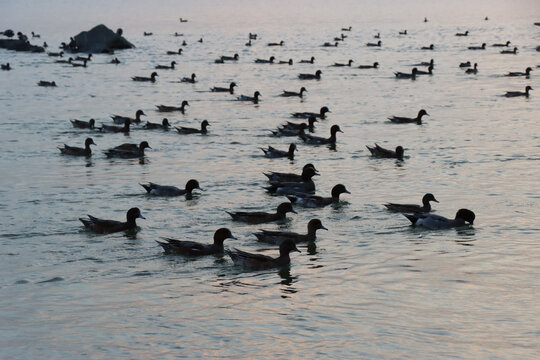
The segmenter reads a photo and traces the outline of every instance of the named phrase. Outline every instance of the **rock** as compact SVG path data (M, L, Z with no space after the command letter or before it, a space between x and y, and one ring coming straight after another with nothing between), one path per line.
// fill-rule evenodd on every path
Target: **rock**
M136 47L122 36L122 29L118 29L116 33L101 23L88 31L84 31L75 36L72 40L69 47L72 51L77 52L77 51L89 53L110 53L118 49L127 49Z
M43 47L35 45L30 44L27 40L19 39L0 39L0 48L17 51L22 51L35 52L40 53L45 51Z

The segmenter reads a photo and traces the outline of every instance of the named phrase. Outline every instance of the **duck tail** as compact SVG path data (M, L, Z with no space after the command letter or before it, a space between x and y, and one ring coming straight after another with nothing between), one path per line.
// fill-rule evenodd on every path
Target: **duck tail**
M151 184L151 183L147 184L138 184L140 185L148 192L146 193L150 193L151 189L152 191Z
M272 174L268 174L263 172L263 176L264 175L270 180L272 178Z
M90 227L92 223L91 220L82 218L80 218L78 219L82 222L84 226L88 228Z
M413 225L415 225L418 220L418 217L414 215L403 214L406 218L410 220Z
M157 244L158 244L162 247L165 252L169 252L171 248L170 244L168 243L163 242L156 240L155 240Z

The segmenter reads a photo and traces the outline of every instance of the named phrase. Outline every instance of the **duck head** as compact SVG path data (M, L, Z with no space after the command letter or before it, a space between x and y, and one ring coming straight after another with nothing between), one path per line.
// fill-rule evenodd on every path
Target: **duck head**
M217 230L216 230L214 234L214 244L222 246L225 239L236 239L228 228L221 228Z
M459 209L456 214L455 218L458 219L462 219L472 225L475 219L475 214L471 210L465 209Z
M332 189L331 193L332 197L337 198L339 198L340 194L345 193L350 194L350 193L343 184L336 184Z
M283 215L284 215L289 212L295 213L296 214L298 212L294 211L294 210L291 203L289 202L285 203L281 203L277 208L277 213Z

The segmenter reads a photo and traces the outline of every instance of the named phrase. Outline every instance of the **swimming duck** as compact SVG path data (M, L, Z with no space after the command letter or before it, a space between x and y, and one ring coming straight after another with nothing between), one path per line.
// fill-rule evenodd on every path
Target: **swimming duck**
M181 189L177 187L173 186L160 185L155 183L150 182L147 184L139 184L147 191L147 195L162 196L170 197L188 195L186 196L192 195L192 190L197 189L201 190L198 180L192 179L185 184L185 189Z
M154 123L147 121L147 123L141 128L148 130L158 129L165 130L169 130L170 125L171 126L167 118L163 118L162 123Z
M342 67L347 66L351 67L351 66L354 61L351 59L349 59L348 63L335 63L332 65L330 66L337 67Z
M459 67L462 68L466 68L471 66L471 62L469 61L465 62L460 63Z
M35 33L32 31L31 34L33 38L40 38L40 35Z
M72 56L71 58L70 56L68 60L62 59L60 60L56 60L55 63L67 64L71 64L73 60Z
M370 154L374 157L385 158L394 158L398 159L403 160L404 150L402 146L397 146L395 150L395 151L387 149L381 147L377 144L375 142L375 147L371 147L366 145L367 149L372 153Z
M341 31L351 31L352 29L352 27L350 26L347 28L341 28Z
M337 139L336 138L336 133L339 132L343 133L343 132L338 125L333 125L330 130L331 135L329 138L325 138L311 135L309 134L302 133L298 136L307 144L317 145L330 144L335 144Z
M180 82L187 83L196 83L196 79L195 81L196 76L194 72L193 74L192 72L191 77L183 77L180 81Z
M293 61L294 60L290 59L287 61L279 61L278 64L284 64L293 65Z
M249 39L251 39L256 40L257 38L257 34L255 34L249 33Z
M268 191L284 195L292 195L300 193L305 194L314 193L316 189L312 177L318 175L317 171L313 167L309 167L304 169L301 176L302 178L302 182L270 182L271 185L264 188Z
M293 232L277 231L260 230L260 232L254 233L258 240L260 241L274 244L279 245L288 239L293 241L294 243L305 242L311 242L316 240L316 231L320 229L328 230L322 223L320 219L313 219L308 222L307 227L308 231L307 234L301 234Z
M282 124L282 128L287 129L294 130L298 130L302 128L306 129L307 127L311 133L314 129L314 123L318 121L316 117L312 115L308 118L308 123L300 123L300 124L287 121L283 126Z
M112 115L110 116L112 119L114 123L119 124L125 123L126 120L129 119L131 123L137 123L137 124L141 122L141 116L146 116L146 115L141 109L137 110L135 114L135 118L127 117L128 116Z
M380 39L380 33L379 32L375 35L374 36L375 39Z
M152 72L151 76L149 77L144 77L138 76L132 77L133 82L134 81L143 82L153 82L153 84L156 80L155 78L159 75L155 72Z
M219 59L214 60L214 63L219 64L223 64L226 62L221 58L217 58Z
M221 59L225 61L237 61L239 59L239 55L236 53L235 52L234 56L221 56Z
M82 64L80 63L71 62L70 64L74 67L85 67L86 69L87 65L87 61L88 60L84 59Z
M534 89L530 86L526 86L525 91L526 92L514 91L506 92L504 96L507 97L518 97L522 96L529 97L529 91Z
M57 86L55 82L56 81L44 81L42 80L37 83L38 86L47 87L55 87Z
M70 120L74 128L89 129L94 129L95 125L95 120L93 119L88 120L90 121L76 120L78 119L74 119Z
M235 93L234 92L234 87L238 86L237 85L235 82L231 82L228 88L222 87L214 87L210 89L213 92L228 92L231 94Z
M408 35L407 30L403 30L405 31L399 31L399 35L407 35L407 33Z
M168 254L177 254L193 256L199 256L219 254L224 253L224 248L223 244L225 239L237 239L232 234L230 230L226 228L220 228L214 233L213 242L212 244L203 244L198 242L177 240L177 239L162 237L167 242L156 241L164 250Z
M175 127L179 134L207 134L207 127L211 125L209 123L206 119L201 122L201 127L200 129L187 127Z
M187 19L179 18L179 21L182 23L188 22L188 20Z
M482 45L480 46L469 46L468 49L471 50L485 50L486 44L487 43L482 43Z
M182 46L187 46L187 44L185 40L182 42Z
M264 59L257 59L253 62L258 63L274 63L275 57L273 56L271 56L268 60Z
M283 90L283 93L279 95L281 96L284 97L298 97L302 98L304 92L307 92L307 90L305 87L301 87L300 91L299 92L289 91Z
M302 73L298 75L298 78L302 80L313 80L315 79L320 81L322 72L323 71L317 70L315 74L304 74Z
M280 254L276 259L266 255L249 253L236 249L233 251L227 251L227 253L231 258L235 265L241 266L255 270L259 270L289 266L290 262L290 258L289 253L293 251L300 252L293 241L288 239L281 243L279 248Z
M469 32L468 30L463 33L459 33L459 32L455 34L455 36L459 36L460 37L464 36L468 36Z
M474 67L472 69L470 68L465 71L465 73L470 74L477 74L478 71L477 67L477 63L474 63Z
M277 172L263 173L268 179L268 181L273 182L299 182L303 181L303 179L302 175L304 173L305 169L310 168L314 169L317 174L319 174L317 170L315 168L313 164L309 163L305 165L304 166L301 174L287 173Z
M430 65L428 68L428 71L417 70L416 75L432 75L433 66Z
M324 197L313 195L301 194L291 195L287 195L287 197L291 203L305 207L312 208L320 207L324 207L331 204L335 204L339 203L340 194L345 193L350 194L343 184L337 184L332 188L331 193L331 197Z
M312 56L310 59L311 60L300 60L299 63L305 63L314 64L315 59L316 58Z
M279 158L286 157L292 160L294 157L294 152L297 151L296 145L293 143L291 143L288 151L279 150L274 148L271 146L268 147L268 149L260 148L264 153L266 157L271 158Z
M231 216L233 221L240 221L253 224L257 224L270 222L282 220L285 220L286 216L288 212L296 213L292 207L291 203L281 203L277 208L276 213L258 212L226 212Z
M84 57L78 56L73 60L78 61L82 61L86 60L87 61L91 61L92 57L92 54L91 53L86 56L88 57Z
M366 46L371 47L380 47L382 46L382 42L380 40L376 43L367 43Z
M431 44L430 45L426 47L426 46L421 47L421 50L434 50L434 46L435 45Z
M515 46L513 50L503 50L499 53L504 54L517 54L518 48L516 47Z
M507 41L507 42L503 44L499 43L492 44L492 47L507 47L509 46L511 42L509 41Z
M326 113L330 111L327 106L322 106L319 113L307 112L301 112L291 113L291 116L295 118L308 118L312 116L316 118L325 119L326 117Z
M199 43L203 43L203 38L201 37L198 41Z
M174 35L176 37L184 36L184 34L182 33L175 32Z
M47 55L53 57L63 57L64 52L62 51L60 52L48 52Z
M147 141L142 141L139 145L126 143L104 151L105 155L110 158L112 157L123 158L127 159L130 158L139 158L144 156L144 150L147 148L151 149Z
M373 65L361 65L357 67L360 69L365 69L378 68L379 64L378 62L374 62Z
M157 111L162 112L167 112L180 111L183 115L185 112L185 107L190 105L189 104L186 100L183 100L181 105L180 107L172 106L160 105L156 105L157 109Z
M80 156L84 156L88 157L91 156L92 151L91 153L90 145L96 145L93 140L92 138L87 138L85 141L85 146L84 148L69 146L65 144L63 148L58 148L61 152L61 154L65 155Z
M419 126L422 122L422 117L425 115L429 116L429 114L423 109L421 109L418 113L417 117L415 118L401 117L394 116L387 118L391 121L395 123L417 123Z
M154 34L151 32L143 32L143 35L146 36L151 36Z
M391 203L383 204L387 209L392 211L406 213L429 213L432 209L430 203L432 201L439 203L439 201L435 199L434 195L430 193L427 193L423 196L422 201L423 205L422 206L414 204L403 204Z
M449 228L467 226L467 222L472 226L475 219L475 213L467 209L461 209L457 211L454 219L449 219L441 216L423 213L419 213L411 215L407 214L402 214L406 217L411 221L412 225L417 226L422 226L432 230L445 229Z
M423 66L430 67L428 66L434 67L434 59L432 59L428 62L421 62L417 64L413 64L412 66Z
M293 136L299 136L302 130L304 133L306 128L308 128L308 125L304 123L300 124L299 123L297 128L293 128L279 127L274 131L271 130L272 134L276 136L282 137ZM309 131L312 132L312 130Z
M324 47L336 47L338 46L338 42L336 42L333 44L329 43L331 42L326 42L321 46Z
M112 220L108 220L100 219L90 215L87 215L88 219L83 218L79 218L79 219L87 229L99 234L103 234L119 232L123 231L136 229L136 219L138 218L145 219L138 208L134 207L134 208L129 209L126 215L127 221L123 222Z
M175 69L176 61L171 61L170 66L168 65L157 65L156 64L155 69L169 69L173 70Z
M116 57L109 62L112 64L119 64L121 63L119 59Z
M513 77L524 76L529 77L532 70L532 68L531 67L527 67L525 70L525 72L510 72L504 76Z
M334 41L344 41L344 39L348 36L346 36L342 34L341 33L341 37L334 37Z
M409 75L409 73L396 72L394 73L396 78L401 79L410 79L415 80L417 75L418 71L416 67L414 67Z
M255 91L253 97L248 96L244 95L241 95L237 97L237 100L242 101L248 101L258 104L259 100L259 98L261 95L259 91Z
M252 43L250 38L246 44L245 42L245 46L252 46Z
M125 133L129 133L130 131L131 120L129 118L124 121L124 126L121 127L119 126L110 125L102 124L99 130L103 132L113 132L118 133L122 132Z
M8 71L12 69L10 65L10 63L5 63L7 64L1 64L1 69L4 70Z
M268 43L267 46L282 46L284 45L284 41L280 41L279 43Z
M179 48L178 51L167 51L166 54L169 55L182 55L183 48Z

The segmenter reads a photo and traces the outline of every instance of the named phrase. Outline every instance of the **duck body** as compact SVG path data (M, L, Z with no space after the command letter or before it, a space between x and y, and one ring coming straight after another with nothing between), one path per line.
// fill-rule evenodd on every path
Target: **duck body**
M175 69L176 61L172 61L170 64L170 66L168 65L157 65L156 64L155 69L161 69L166 70L168 69L173 70Z
M221 56L221 59L224 61L237 61L239 59L239 55L236 53L232 56Z
M282 46L284 45L284 41L280 41L279 43L268 43L267 46Z
M412 225L417 226L421 226L432 230L449 229L447 228L462 227L468 224L473 225L475 214L471 211L467 209L459 209L454 219L449 219L441 216L430 214L423 213L409 214L402 214L406 217L411 221Z
M259 91L255 91L253 96L241 95L237 97L237 100L240 101L247 101L255 103L253 104L258 104L259 100L259 98L261 95Z
M304 143L314 145L335 144L337 140L336 137L336 133L339 132L343 132L338 125L333 125L330 130L331 136L328 138L321 137L315 136L308 134L302 133L298 136L303 140Z
M179 48L178 51L167 51L166 54L169 55L182 55L183 48Z
M355 62L351 59L347 62L349 63L335 63L332 65L330 66L337 67L344 67L346 66L351 67L353 62Z
M422 117L425 115L430 115L423 109L421 109L418 114L416 118L401 117L393 116L388 118L391 122L398 123L415 123L419 125L422 123Z
M256 224L272 222L286 219L286 213L291 212L296 213L292 207L291 203L283 203L278 206L276 213L271 213L256 211L258 212L226 212L231 216L233 221L239 221L248 223L252 224Z
M157 129L162 130L169 130L170 126L171 126L167 118L162 119L162 123L157 123L147 122L143 127L143 129L148 130L153 130Z
M214 242L211 244L207 244L191 241L184 241L171 238L161 238L167 242L156 241L164 250L168 254L176 254L192 256L216 255L224 253L224 248L223 243L225 239L236 239L232 234L228 228L221 228L216 231L214 235Z
M135 144L126 143L104 151L105 155L110 158L122 158L127 159L144 157L144 150L147 148L151 148L146 141L142 141L139 145Z
M140 184L147 192L148 195L168 197L182 196L187 195L191 195L193 190L196 189L202 190L199 185L198 181L194 179L190 179L186 184L185 189L181 189L175 186L161 185L154 183L150 182L147 184Z
M127 118L124 122L124 126L123 127L111 125L102 124L100 131L105 132L109 132L118 133L122 132L124 133L128 133L130 132L130 128L131 120Z
M228 92L231 94L235 93L234 92L234 87L238 86L237 85L235 82L231 82L228 88L224 87L214 87L210 89L213 92Z
M513 50L503 50L499 53L504 54L517 54L518 48L517 50L517 46L516 48L515 46Z
M156 105L158 113L159 112L169 112L180 111L183 115L185 112L185 107L190 105L189 104L188 102L184 100L181 105L180 107L174 106L160 105Z
M396 72L394 73L396 78L399 79L410 79L415 80L418 72L417 68L416 67L412 69L411 73Z
M431 64L428 68L428 71L418 70L417 69L416 75L431 75L433 74L432 70L433 72L433 67Z
M141 82L150 82L154 83L156 81L156 77L159 75L155 72L152 72L151 76L150 77L146 77L136 76L132 77L133 82L134 81Z
M421 50L434 50L434 46L435 45L431 44L430 45L426 47L427 46L421 47Z
M270 63L270 64L274 63L275 58L276 57L272 56L267 60L268 59L257 59L253 62L258 63Z
M509 46L511 42L509 41L507 41L507 42L503 44L499 43L492 44L492 47L507 47Z
M227 253L231 258L235 265L244 267L255 270L260 270L288 266L290 263L290 258L289 253L293 251L300 252L297 248L295 244L290 238L281 243L279 250L280 252L280 256L276 258L260 254L255 254L246 252L236 249L233 251L227 251Z
M471 62L469 61L465 62L460 63L459 67L462 68L472 67L471 66Z
M290 240L295 243L306 242L311 242L316 240L316 231L320 229L328 230L322 223L319 219L313 219L308 222L307 228L308 230L307 234L301 234L293 232L277 231L259 230L261 231L254 234L259 241L279 245L285 241Z
M321 107L321 108L319 113L309 112L301 112L291 113L291 117L298 118L307 119L311 117L314 117L318 119L325 119L326 117L326 113L331 111L325 106Z
M506 92L504 96L507 97L519 97L523 96L525 97L529 97L529 91L534 89L530 86L527 86L525 90L525 92L515 91Z
M42 81L44 80L37 82L38 86L47 87L55 87L57 86L55 82L56 81Z
M284 157L288 158L292 160L294 157L294 152L297 151L296 145L293 143L291 143L288 151L280 150L276 149L271 146L270 145L267 149L261 148L267 158L284 158Z
M85 147L83 148L79 147L69 146L65 144L63 148L60 147L58 148L63 155L79 156L83 156L87 157L91 156L92 152L91 153L90 145L96 145L93 140L92 138L87 138L85 141Z
M523 76L529 77L532 70L532 68L531 67L527 67L525 70L525 72L510 72L504 76L512 77L516 77Z
M480 46L471 46L467 48L470 50L485 50L486 44L484 43Z
M70 120L74 128L87 129L94 129L95 127L95 120L93 119L91 119L88 121L79 120L75 119Z
M138 218L145 219L138 208L132 208L128 210L126 215L127 221L123 222L112 220L108 220L97 218L93 216L89 215L87 219L83 218L79 218L85 227L93 232L100 234L114 233L123 231L136 229L136 219Z
M273 182L300 182L304 181L302 176L304 171L308 168L313 168L318 175L318 173L313 164L309 163L303 167L302 174L286 173L281 172L277 172L263 173L268 179L268 181Z
M207 127L210 126L210 125L207 120L203 120L201 123L201 127L200 129L187 127L175 127L179 134L207 134Z
M339 203L340 199L340 194L345 193L351 194L350 193L343 184L337 184L332 188L330 197L325 197L313 195L305 194L287 195L287 197L291 203L305 207L310 208L318 208L327 206L333 204Z
M435 199L432 193L427 193L423 196L422 201L423 205L422 206L414 204L406 204L388 203L383 205L389 210L395 212L408 213L429 213L432 209L430 202L433 201L438 203L439 201Z
M269 187L266 187L266 190L277 193L282 195L291 194L303 193L307 194L315 192L315 185L311 177L318 175L316 171L313 167L309 167L304 169L302 173L300 182L287 182L271 181Z
M114 123L119 124L125 124L126 120L130 120L130 123L135 123L137 124L141 122L141 116L146 116L146 114L141 110L137 110L135 114L135 118L127 117L128 116L112 115L110 116Z
M306 93L307 91L308 90L304 87L302 87L299 92L289 91L283 90L283 93L279 96L286 97L298 97L302 98L305 91Z
M190 77L183 77L180 81L180 82L185 83L191 83L193 84L197 82L196 79L196 74L192 73Z
M316 58L312 56L310 59L311 60L300 60L299 63L305 63L314 64L315 59Z
M321 78L322 71L318 70L317 70L315 74L306 74L302 73L298 75L298 78L302 80L320 80Z
M361 65L357 67L360 69L365 69L378 68L379 64L378 62L375 62L371 65Z
M476 74L478 73L477 64L478 63L474 63L474 67L472 69L470 68L465 71L465 73L470 74Z
M367 43L366 46L371 47L380 47L382 46L382 42L380 40L376 43Z
M395 150L395 151L387 149L381 147L377 144L375 142L375 147L366 146L369 151L370 151L372 156L374 157L383 158L393 158L401 160L403 160L404 151L402 147L401 146L397 146Z

